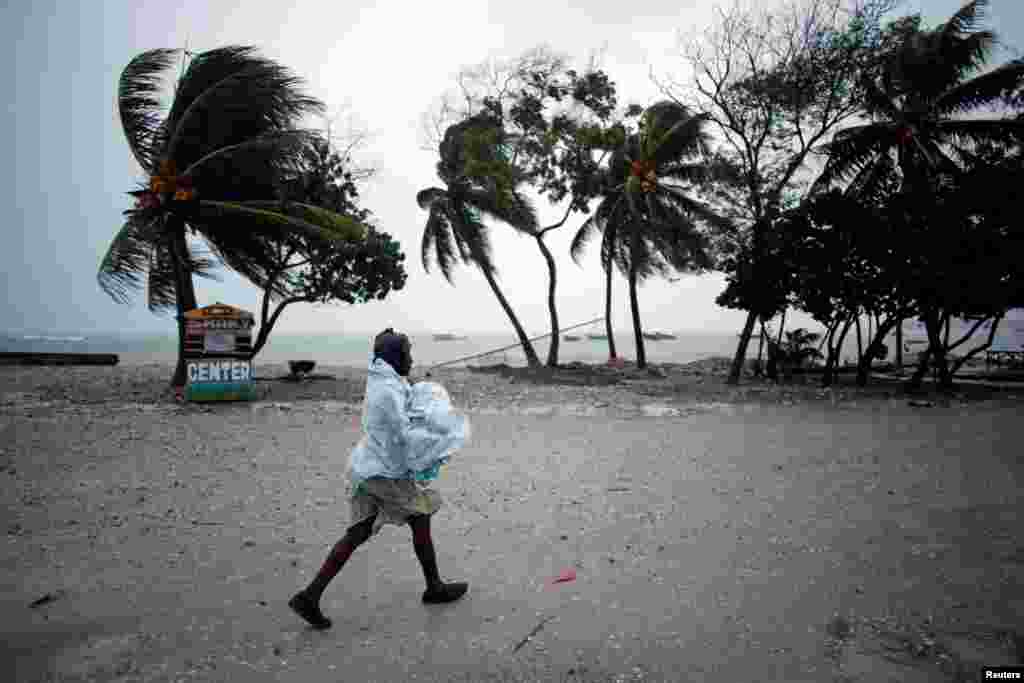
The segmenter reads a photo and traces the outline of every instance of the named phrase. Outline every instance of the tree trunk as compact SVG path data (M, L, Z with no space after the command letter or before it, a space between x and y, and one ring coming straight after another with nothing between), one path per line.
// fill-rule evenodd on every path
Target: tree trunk
M992 321L987 341L983 344L970 351L954 363L950 371L951 378L972 358L978 354L990 348L994 340L997 329L1005 314L998 314Z
M629 280L629 289L637 357L637 368L646 369L646 357L639 311L637 288L637 257L640 241L639 226L635 224L632 226Z
M313 303L313 299L306 299L302 297L292 297L279 302L274 312L271 316L267 317L269 299L269 295L265 292L260 326L256 341L251 350L249 358L254 359L257 354L263 349L278 319L286 307L293 303L305 301L308 303Z
M559 350L560 334L555 295L557 282L555 261L550 251L544 242L542 235L536 235L535 238L547 264L549 277L548 296L548 301L551 329L551 339L547 361L547 366L553 368L557 367Z
M541 364L537 355L530 341L506 299L503 295L494 278L492 273L487 268L480 268L497 299L511 321L523 348L529 367L539 367Z
M837 342L834 347L830 340L828 352L829 357L826 366L825 373L823 379L823 386L831 386L836 376L841 354L842 347L849 330L855 320L851 317L845 321Z
M730 369L730 373L727 380L727 384L734 385L738 384L744 363L747 350L757 316L756 312L750 311L740 337L739 343Z
M858 311L856 322L856 332L858 355L858 366L859 366L864 356L863 342L862 337L861 317Z
M755 376L760 377L762 374L763 353L766 334L765 326L763 320L760 323L760 331L758 356L755 368Z
M612 301L612 287L613 263L608 262L606 272L606 291L605 314L605 321L606 333L608 341L610 360L614 360L617 358L611 319Z
M644 343L638 305L637 286L637 278L635 264L631 263L629 282L629 290L636 347L637 359L637 367L641 369L646 368L646 360Z
M952 380L949 374L949 368L947 360L948 327L950 322L948 313L944 321L937 315L932 319L926 321L926 329L928 333L930 345L934 348L933 358L938 370L940 388L947 389L952 388ZM946 327L946 343L941 339L943 321Z
M917 368L908 382L908 388L916 390L920 388L930 368L933 358L937 360L941 343L939 336L939 316L937 312L929 311L923 311L920 317L925 323L926 332L929 340L928 345L918 362Z
M880 321L874 329L873 336L869 336L869 342L867 353L859 361L857 372L857 382L858 386L866 386L875 356L876 351L884 342L885 338L893 328L895 322L892 320L882 323Z
M194 284L190 273L186 271L185 267L188 251L186 239L186 229L184 221L175 217L170 217L168 224L171 242L170 255L175 276L175 293L179 341L178 346L178 358L171 384L175 387L183 387L186 383L185 343L185 324L184 313L197 308Z
M903 318L899 318L896 328L896 357L895 361L898 374L902 374L903 368L903 336L902 334Z

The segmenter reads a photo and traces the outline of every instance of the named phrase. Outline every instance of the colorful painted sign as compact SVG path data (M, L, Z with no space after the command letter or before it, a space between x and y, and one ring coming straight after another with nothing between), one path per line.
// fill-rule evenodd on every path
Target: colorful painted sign
M223 359L197 359L186 361L187 384L186 389L186 399L192 401L235 400L252 400L255 396L253 366L251 360Z
M219 303L184 313L185 327L185 354L187 374L186 399L192 401L251 400L255 397L255 390L251 352L251 330L254 324L252 313Z

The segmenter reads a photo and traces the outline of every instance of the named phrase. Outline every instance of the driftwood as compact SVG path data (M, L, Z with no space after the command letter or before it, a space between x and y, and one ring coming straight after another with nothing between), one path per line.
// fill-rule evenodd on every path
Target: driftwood
M550 616L544 618L536 625L532 631L516 644L512 651L513 653L517 652L531 640L535 636L539 633L547 622L552 620L554 617Z

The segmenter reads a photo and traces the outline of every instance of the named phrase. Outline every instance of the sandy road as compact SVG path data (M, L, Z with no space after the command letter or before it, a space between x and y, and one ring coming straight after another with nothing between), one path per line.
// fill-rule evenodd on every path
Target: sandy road
M328 632L312 632L285 608L287 597L308 579L348 521L343 469L356 435L353 410L339 404L224 406L208 411L145 407L10 410L0 415L3 449L0 502L7 533L0 557L0 679L20 681L243 680L247 681L558 680L925 681L977 660L1013 662L1013 632L1024 632L1024 544L1020 405L990 402L963 407L914 409L901 402L879 402L848 409L829 406L703 405L676 417L474 415L474 439L439 481L447 503L434 526L443 576L471 581L471 594L457 605L426 608L418 602L422 582L406 530L390 527L357 554L326 594L324 608L336 623ZM574 582L544 586L567 567L577 570ZM544 626L516 653L511 650L545 618ZM28 603L49 592L55 599L34 609Z

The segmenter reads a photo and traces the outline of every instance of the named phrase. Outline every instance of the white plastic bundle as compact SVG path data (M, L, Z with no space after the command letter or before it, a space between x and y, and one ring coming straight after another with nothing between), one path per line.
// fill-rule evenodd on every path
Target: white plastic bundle
M395 479L410 478L429 480L436 477L439 468L453 453L464 445L470 434L469 419L454 412L447 392L440 384L426 382L417 383L411 387L383 360L375 360L370 363L362 422L364 435L353 451L350 462L350 473L354 484L375 476Z
M432 472L436 476L436 469L448 460L453 453L462 447L470 437L471 428L467 417L455 412L447 392L442 385L431 382L420 382L411 387L408 412L410 421L408 461L410 470L414 473Z

